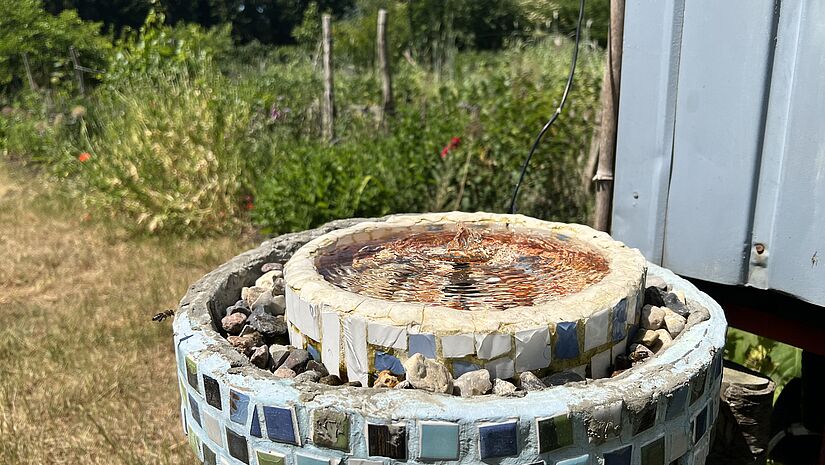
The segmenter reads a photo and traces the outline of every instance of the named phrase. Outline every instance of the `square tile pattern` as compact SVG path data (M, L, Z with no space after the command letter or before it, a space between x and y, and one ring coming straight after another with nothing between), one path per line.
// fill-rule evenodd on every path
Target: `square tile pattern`
M236 432L229 428L226 428L227 448L230 455L236 459L244 463L249 464L249 452L246 437Z
M604 465L630 465L632 457L632 445L627 445L629 446L622 447L603 454Z
M294 409L289 407L280 407L264 406L263 409L266 428L267 436L271 441L286 443L296 445L300 445L300 438L297 431Z
M627 334L626 327L628 318L627 309L627 299L623 299L613 308L611 322L611 326L612 338L615 343L625 338Z
M253 406L253 411L250 429L250 435L254 437L262 438L262 432L261 425L258 412L258 408Z
M589 460L589 455L583 455L567 459L556 462L556 465L587 465Z
M641 447L641 465L665 465L665 447L664 437L660 437L646 444Z
M311 437L313 442L316 446L347 451L349 447L349 441L350 423L348 415L344 412L331 409L318 409L312 411L311 415L312 429Z
M436 356L436 343L435 336L431 334L409 334L408 339L408 352L410 356L418 353L422 354L425 358L429 358L434 359Z
M406 427L403 423L385 424L367 423L368 456L380 456L387 457L399 460L406 460L407 456L407 440Z
M536 420L536 429L538 436L539 453L549 452L573 444L573 435L572 424L567 414L563 414L547 418L540 418Z
M459 425L456 423L433 421L419 421L419 442L420 458L430 460L457 460L459 455Z
M191 357L187 355L185 358L186 374L188 383L197 391L200 392L198 380L198 372L197 365Z
M222 403L219 383L213 378L204 374L203 376L204 392L207 404L219 410L222 410Z
M249 400L249 396L234 390L230 390L229 399L230 420L233 422L244 425L246 424L248 418Z
M517 430L518 424L516 420L506 422L482 424L478 426L480 454L481 459L510 456L518 455L518 434Z
M256 451L257 461L258 459L258 465L286 465L286 457L285 455L272 452Z
M555 359L574 359L579 357L580 353L578 335L577 322L559 322L556 327Z

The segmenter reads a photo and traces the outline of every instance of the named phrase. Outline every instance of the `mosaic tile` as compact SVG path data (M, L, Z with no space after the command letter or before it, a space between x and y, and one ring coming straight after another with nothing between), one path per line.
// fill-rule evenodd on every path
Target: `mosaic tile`
M262 434L261 425L258 412L258 408L253 406L253 410L251 423L250 430L250 435L258 438L262 438Z
M624 339L626 335L626 328L628 316L628 304L627 299L622 299L613 309L611 322L612 338L614 342L617 342Z
M538 439L539 453L543 453L558 449L573 444L573 432L571 420L567 414L563 414L552 417L542 418L536 418L536 428Z
M478 426L480 451L480 456L482 459L518 455L518 444L517 421L513 420L508 422L483 424Z
M380 351L376 351L375 354L374 365L375 371L379 372L382 371L387 370L396 375L400 375L405 373L405 370L400 360L396 357L390 354Z
M230 418L233 422L244 425L246 424L248 418L249 400L249 396L247 395L231 389L229 396L229 402Z
M691 406L693 404L702 397L705 391L705 387L707 375L707 369L703 369L691 380L690 385L691 391L690 402Z
M406 460L407 456L407 445L406 428L403 423L395 423L390 425L382 424L367 423L367 429L368 455L373 456L382 456L400 460Z
M654 398L652 401L645 404L641 409L637 410L628 409L629 411L630 420L632 427L632 433L634 436L649 429L655 424L657 411L658 403Z
M366 337L366 322L363 318L355 317L348 317L343 321L344 345L344 351L347 373L350 381L360 381L365 387L368 383L369 361Z
M210 440L221 448L223 448L223 437L221 425L218 419L206 412L203 412L203 427Z
M285 455L273 452L267 452L256 450L255 453L258 461L258 465L286 465L286 457Z
M190 412L195 422L200 426L202 426L200 412L199 404L197 402L191 394L188 395L190 408Z
M555 359L573 359L578 358L580 354L577 330L577 322L559 322L556 327Z
M222 410L222 403L220 387L219 383L213 377L203 374L204 392L207 403L211 406L219 410Z
M550 365L551 358L550 337L549 328L544 327L534 329L516 332L515 337L515 369L519 372L544 368Z
M188 439L190 447L195 455L200 459L201 457L201 442L198 436L194 433L190 427L188 431Z
M514 361L508 357L502 357L491 361L486 364L485 367L491 374L491 378L509 379L515 376L515 370Z
M408 352L411 357L414 354L419 353L427 358L434 359L436 356L436 345L435 336L431 334L409 334L408 339Z
M203 447L203 461L204 465L217 465L217 457L214 451L211 450L208 446L204 444Z
M672 420L681 416L685 411L687 404L687 400L690 389L688 385L682 385L668 397L668 404L666 414L666 420Z
M469 334L456 334L458 335L445 336L441 337L442 355L446 358L460 358L474 353L475 347L474 337Z
M229 428L225 428L226 434L228 452L233 457L249 465L249 452L246 438L242 435L237 433Z
M322 458L317 456L311 455L301 452L295 452L295 465L331 465L336 464L340 461L336 460L332 460L329 458Z
M583 455L567 459L556 462L556 465L587 465L589 461L589 455Z
M317 409L312 411L311 415L312 429L311 434L312 442L317 446L347 451L349 447L349 437L350 423L348 415L345 412L332 409Z
M367 342L374 345L401 350L407 350L407 332L405 327L392 326L376 323L369 323L367 333L368 337Z
M193 359L188 355L186 355L185 360L187 380L188 382L196 391L200 392L199 388L198 377L198 373L197 366Z
M443 460L457 460L459 455L459 425L456 423L432 421L419 421L419 427L420 431L419 436L419 442L420 458L424 459Z
M497 334L492 333L488 334L476 334L476 354L479 359L490 360L510 352L512 348L511 336L507 334Z
M682 427L669 432L666 438L666 449L668 452L668 461L673 462L683 456L689 449L690 434L687 428Z
M595 379L604 378L610 376L610 369L612 364L611 359L611 352L609 349L593 355L590 362L591 366L591 377Z
M605 309L590 316L586 321L584 325L585 329L584 342L584 351L588 351L608 343L608 333L610 318L610 314L609 310Z
M706 406L694 417L693 424L693 443L695 444L699 442L699 441L705 433L708 425L707 419L708 415L708 407Z
M322 358L330 374L340 376L341 352L341 325L339 315L335 312L322 312L321 317L322 332L323 336L322 343Z
M641 447L641 465L665 465L664 448L664 437L660 437L646 444Z
M300 445L300 438L297 429L297 424L294 409L289 407L285 408L279 407L264 406L263 408L267 434L268 438L273 441L287 443L296 445Z
M622 425L622 413L624 402L620 400L609 404L596 406L592 412L592 417L588 423L588 431L590 435L591 442L601 442L607 438L620 436Z
M629 446L622 447L603 454L604 465L630 465L632 457L632 445L627 445Z
M321 355L320 351L316 348L314 344L308 342L306 348L306 349L310 355L311 359L317 361L321 361Z
M384 465L384 461L366 459L356 458L349 458L346 463L346 465Z
M477 370L481 368L479 365L467 362L461 361L455 361L451 363L452 369L453 378L457 378L465 373Z

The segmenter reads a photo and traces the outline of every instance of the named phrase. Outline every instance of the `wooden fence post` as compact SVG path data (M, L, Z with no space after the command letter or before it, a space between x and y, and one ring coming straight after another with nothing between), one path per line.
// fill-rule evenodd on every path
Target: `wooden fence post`
M73 66L75 75L78 82L78 86L81 96L85 96L85 88L83 76L83 73L79 65L76 51L74 47L70 46L69 48L70 56Z
M387 17L387 11L383 9L378 10L377 29L377 50L379 71L381 75L382 83L383 103L380 120L381 127L386 127L387 116L394 114L394 104L392 88L391 73L388 52L388 46L386 37Z
M323 138L327 141L331 141L334 137L334 95L333 76L332 47L331 18L331 14L323 14L322 19L323 62L324 82L324 96L322 106L322 132Z
M29 86L32 91L36 91L36 86L33 77L28 58L27 53L23 52L22 55L23 62Z

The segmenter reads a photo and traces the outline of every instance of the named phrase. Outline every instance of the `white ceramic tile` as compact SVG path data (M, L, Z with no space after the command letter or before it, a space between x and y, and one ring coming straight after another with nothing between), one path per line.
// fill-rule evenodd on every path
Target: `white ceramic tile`
M612 346L611 351L611 360L615 360L618 355L626 353L627 345L627 340L626 338L619 341L619 342Z
M606 350L591 357L591 373L593 378L596 379L603 378L609 376L608 370L611 363L611 350Z
M210 439L221 448L223 448L223 432L219 421L207 412L201 412L203 423L203 427Z
M496 358L501 355L507 354L511 350L512 346L511 336L506 334L497 334L492 333L488 334L476 334L476 351L478 358L487 360Z
M674 461L683 455L688 451L690 434L685 428L677 428L676 430L668 433L666 440L666 458L668 458L668 463Z
M548 367L551 361L550 336L548 327L537 328L537 329L521 331L515 334L516 353L515 360L515 370L520 372Z
M586 377L586 365L579 365L581 366L574 367L569 370L573 372L584 378Z
M347 461L347 465L384 465L383 461L365 459L355 458L349 458Z
M305 336L316 341L320 341L319 315L320 309L316 306L298 298L297 311L288 313L289 319L301 332Z
M407 332L405 327L387 325L376 323L369 323L368 328L368 343L375 345L402 350L407 350Z
M492 378L508 379L513 377L515 373L514 361L508 357L503 357L489 362L484 366L490 373Z
M306 346L306 339L295 326L288 322L287 326L290 343L293 346L297 348L304 349Z
M609 324L609 310L605 309L589 317L585 323L585 328L584 351L587 351L607 343Z
M335 312L321 312L322 339L321 342L322 361L330 374L340 376L341 330L339 315Z
M367 326L364 319L357 317L346 317L343 323L345 354L345 359L349 381L360 381L364 387L368 385L368 375L369 365L367 347Z
M446 358L459 358L468 355L473 354L475 349L475 344L473 335L469 334L460 334L458 335L447 336L441 337L442 351L442 355Z

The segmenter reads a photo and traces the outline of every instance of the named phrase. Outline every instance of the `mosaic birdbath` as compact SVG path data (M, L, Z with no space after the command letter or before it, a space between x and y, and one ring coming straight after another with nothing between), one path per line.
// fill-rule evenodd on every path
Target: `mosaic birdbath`
M726 320L718 305L682 278L645 261L637 251L585 226L544 222L518 215L444 213L334 222L314 230L276 237L228 262L195 283L182 301L174 322L184 430L198 458L208 464L384 465L404 463L585 464L703 464L710 442L709 430L717 413ZM227 340L221 322L242 291L260 279L262 264L284 263L287 330L292 350L306 349L317 366L351 384L334 386L279 376L255 366ZM405 371L422 360L429 366L443 367L450 379L484 372L497 382L518 384L520 380L573 372L579 380L533 391L522 384L517 392L468 396L418 389L370 388L382 372L410 380L426 374ZM617 370L618 357L626 357L628 345L641 340L656 308L646 304L645 279L667 289L666 298L678 295L690 312L672 341L660 345L649 359L628 369Z

